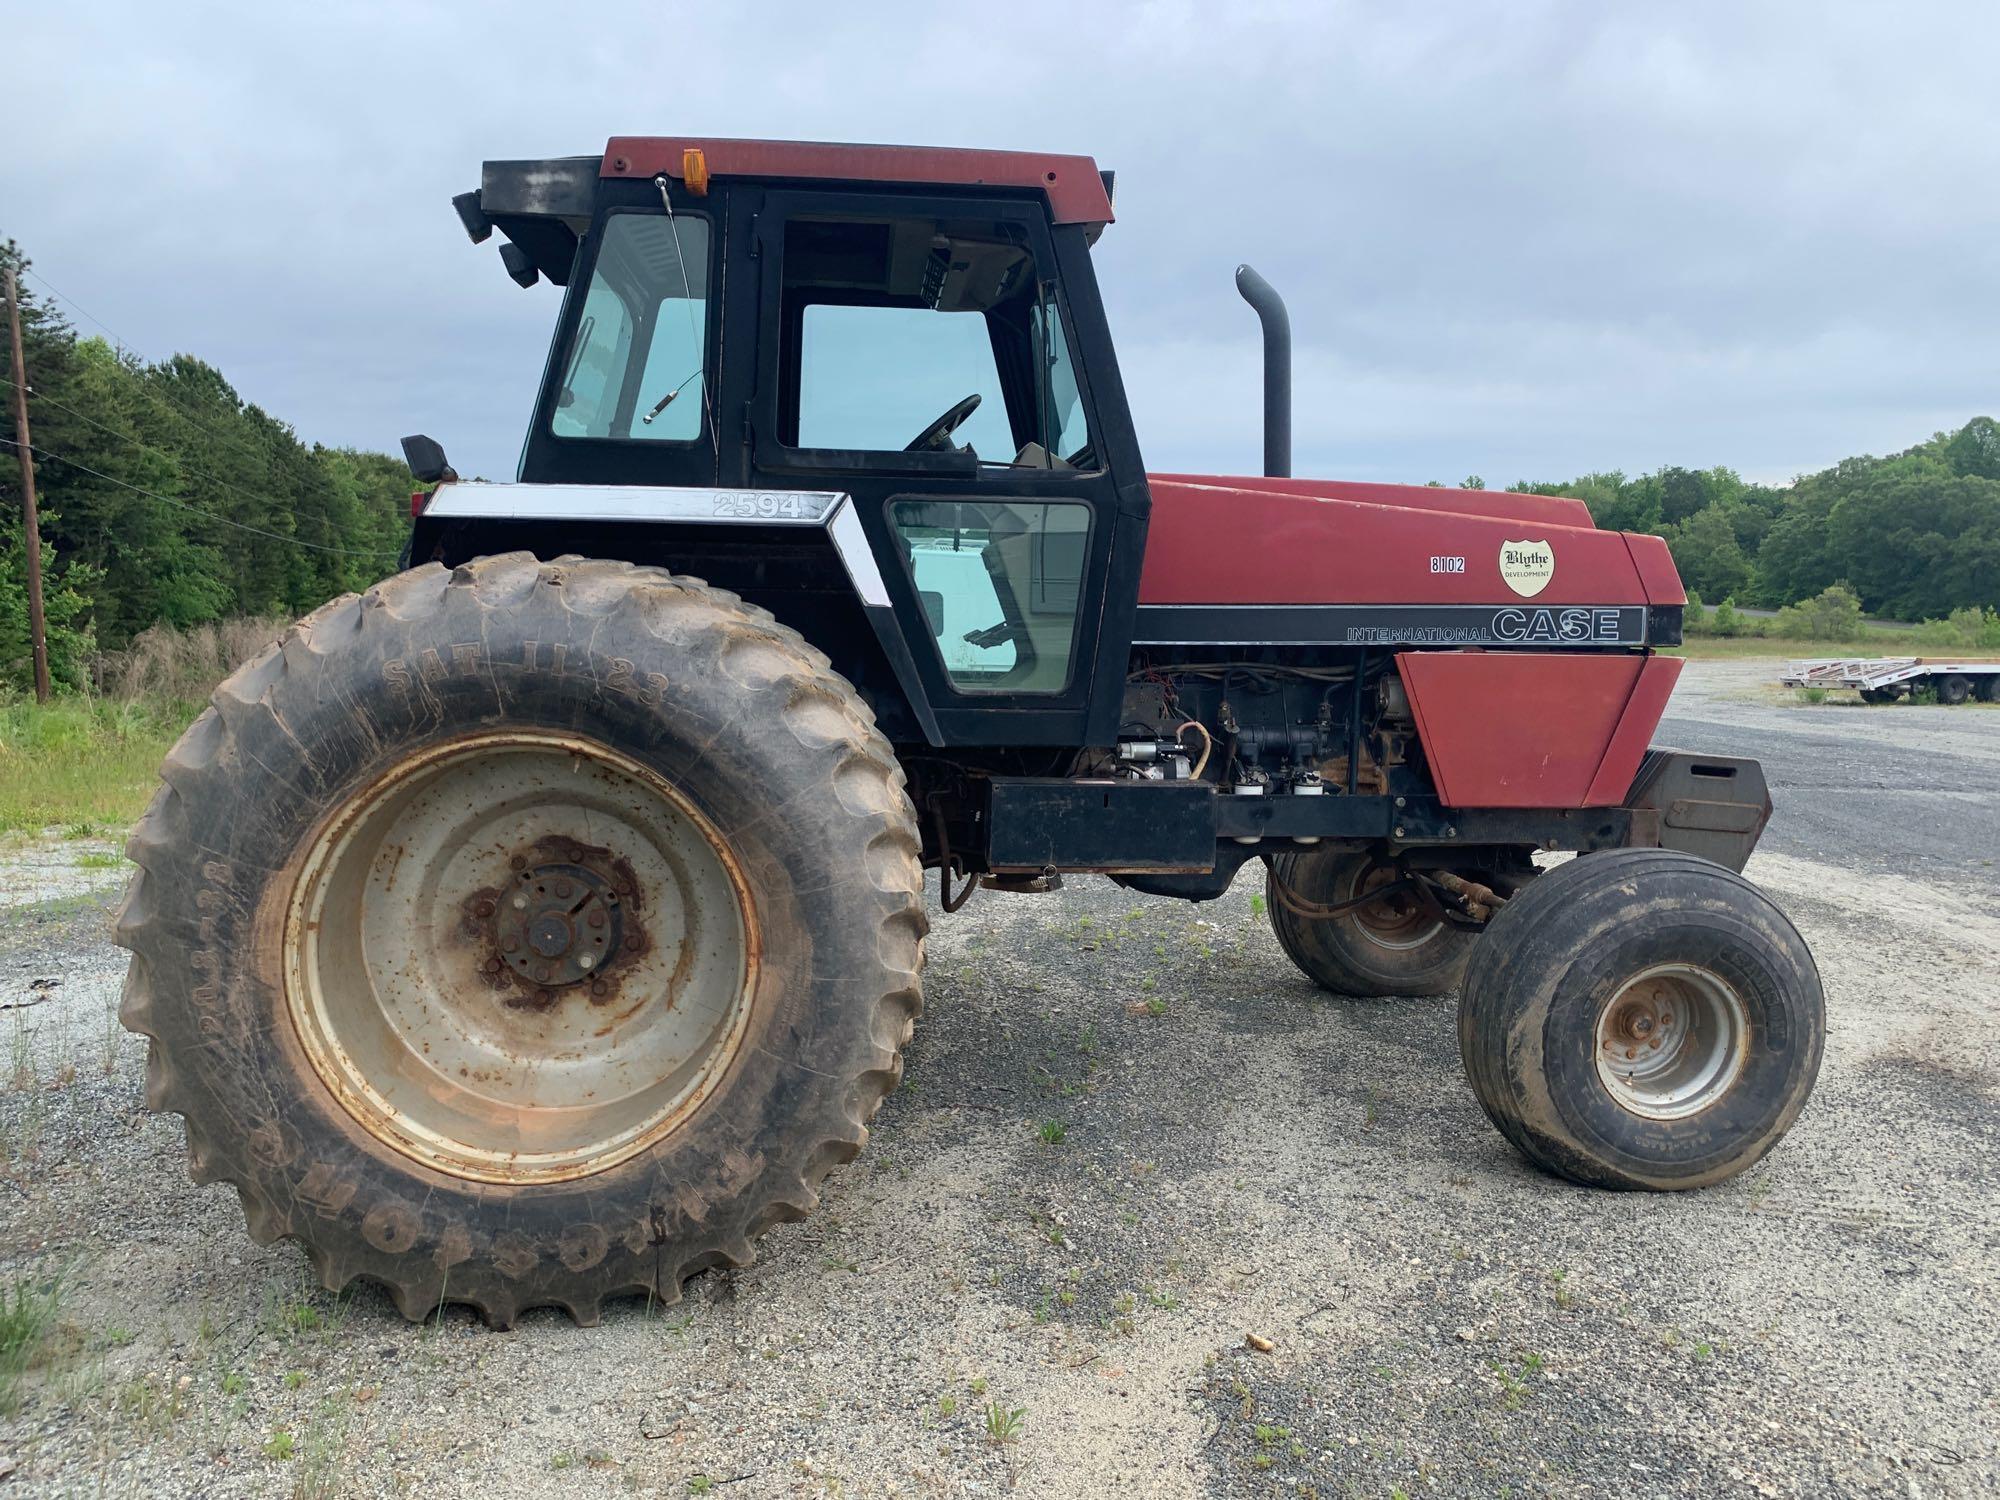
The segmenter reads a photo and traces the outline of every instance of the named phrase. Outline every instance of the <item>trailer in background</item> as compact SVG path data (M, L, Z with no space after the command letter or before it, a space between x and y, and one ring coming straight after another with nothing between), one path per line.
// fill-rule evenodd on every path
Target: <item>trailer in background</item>
M1905 696L1920 687L1930 686L1940 704L1957 705L1974 698L1984 702L2000 701L2000 659L1891 657L1794 660L1788 664L1779 682L1787 686L1855 689L1865 703L1884 704Z

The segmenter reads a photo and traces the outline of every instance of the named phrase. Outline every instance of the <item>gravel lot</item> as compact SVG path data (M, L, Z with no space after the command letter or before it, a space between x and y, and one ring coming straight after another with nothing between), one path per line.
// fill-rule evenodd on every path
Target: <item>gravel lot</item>
M1832 1011L1818 1095L1787 1142L1743 1180L1693 1196L1590 1193L1534 1174L1489 1127L1461 1080L1449 1002L1339 1002L1318 993L1285 961L1243 880L1226 899L1197 909L1082 881L1060 898L982 896L933 930L926 1017L867 1154L830 1181L820 1213L768 1236L752 1269L698 1278L681 1306L615 1308L595 1330L544 1312L499 1335L456 1312L411 1328L371 1289L338 1301L310 1287L297 1247L255 1248L229 1191L189 1186L179 1124L142 1109L142 1045L110 1022L124 963L104 934L120 873L54 842L3 849L0 1280L61 1273L59 1327L0 1430L0 1495L933 1495L1984 1495L2000 1484L2000 1121L1991 1038L2000 1000L2000 710L1795 706L1768 688L1769 662L1694 663L1662 739L1765 758L1780 815L1752 868L1815 946Z

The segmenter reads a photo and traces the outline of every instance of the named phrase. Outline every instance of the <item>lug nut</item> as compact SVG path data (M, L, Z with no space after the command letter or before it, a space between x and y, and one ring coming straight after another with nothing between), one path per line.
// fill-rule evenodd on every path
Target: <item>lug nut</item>
M569 881L565 879L558 879L555 883L555 895L559 898L567 898L571 893L571 886Z
M510 935L503 939L502 946L504 950L511 953L517 951L519 946L519 940L516 936Z
M524 868L526 863L525 858L517 855L510 859L510 867L516 870L520 870Z
M603 979L595 979L590 986L590 991L593 997L601 998L609 994L609 986Z
M481 918L486 918L492 916L495 910L494 903L489 899L482 898L476 904L474 909L477 916Z
M629 951L637 952L641 946L641 939L636 933L625 937L624 947Z
M596 955L588 953L584 953L579 955L576 961L578 966L587 970L596 964Z
M594 908L588 913L587 920L588 925L594 928L601 928L605 922L604 912Z

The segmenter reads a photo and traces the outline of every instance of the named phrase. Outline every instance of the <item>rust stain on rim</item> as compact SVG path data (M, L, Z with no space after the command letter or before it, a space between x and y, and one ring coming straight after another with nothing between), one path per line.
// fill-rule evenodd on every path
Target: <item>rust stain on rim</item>
M435 744L398 762L325 818L298 869L286 910L283 985L293 1030L317 1075L350 1116L374 1138L405 1156L453 1177L503 1184L567 1182L603 1172L642 1153L684 1124L715 1091L739 1055L761 969L762 945L755 904L739 861L714 825L662 775L630 756L583 736L532 730L475 733ZM369 868L386 853L397 885L411 879L406 848L368 840L378 819L392 829L404 806L463 771L528 754L600 775L609 771L651 794L653 805L633 808L632 837L677 822L694 831L727 884L738 981L726 1002L726 1021L674 1071L693 1071L657 1108L602 1135L541 1152L508 1144L539 1123L581 1119L613 1107L593 1103L601 1089L595 1084L561 1107L513 1106L463 1086L429 1054L432 1042L397 1029L363 950L320 951L366 925L359 916L329 931L328 896L337 881L366 881ZM595 1020L594 1036L600 1039L649 1008L675 1010L695 963L696 928L688 926L666 984ZM436 1103L447 1090L463 1119L489 1125L485 1142L445 1128L411 1107L412 1081ZM367 1066L357 1027L372 1020L376 1047L390 1034L417 1069L395 1080L376 1075L392 1070ZM550 1064L580 1060L577 1050L551 1049L536 1057L511 1059L514 1083ZM438 946L459 926L457 902L437 914ZM359 997L352 982L336 994L328 982L327 968L361 976ZM420 890L396 893L404 904L417 903L437 872L417 868ZM556 1003L590 1011L592 998L585 984ZM406 982L424 968L419 953L397 954ZM701 889L677 889L685 907L699 915ZM374 1000L375 1015L351 1013L361 997ZM419 1008L445 1001L420 994ZM503 1049L497 1030L483 1040ZM559 793L546 806L560 812ZM458 1068L469 1082L478 1071ZM651 957L651 941L636 957Z

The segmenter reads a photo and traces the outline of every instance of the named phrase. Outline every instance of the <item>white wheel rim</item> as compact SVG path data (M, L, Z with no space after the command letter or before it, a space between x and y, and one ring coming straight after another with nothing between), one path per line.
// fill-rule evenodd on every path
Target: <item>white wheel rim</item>
M664 780L628 757L580 737L512 730L451 741L401 763L327 822L303 861L287 918L285 990L293 1025L313 1066L347 1111L379 1141L450 1175L495 1182L548 1182L590 1175L630 1158L681 1124L724 1076L743 1038L759 951L752 904L739 867L716 829Z
M1663 964L1646 969L1621 986L1600 1012L1595 1029L1595 1060L1600 1081L1619 1106L1644 1118L1663 1121L1686 1118L1710 1107L1735 1084L1747 1056L1750 1029L1747 1008L1735 987L1710 970L1688 964Z

